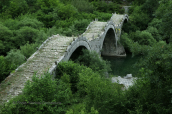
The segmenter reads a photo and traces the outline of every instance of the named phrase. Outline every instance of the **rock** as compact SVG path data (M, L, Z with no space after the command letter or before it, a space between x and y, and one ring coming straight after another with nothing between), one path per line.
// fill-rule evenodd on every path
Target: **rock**
M127 74L126 77L123 78L127 79L131 79L132 78L132 74Z
M105 77L108 78L109 78L109 76L108 72L105 72Z

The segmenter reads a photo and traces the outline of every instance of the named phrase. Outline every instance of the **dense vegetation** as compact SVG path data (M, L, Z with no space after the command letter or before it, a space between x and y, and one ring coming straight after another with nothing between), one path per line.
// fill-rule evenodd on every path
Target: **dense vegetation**
M100 59L100 58L96 53L85 51L83 56L79 57L74 64L72 61L60 63L57 68L57 75L55 80L47 73L40 79L34 75L33 78L33 83L28 81L23 91L23 94L9 101L3 108L2 113L39 113L80 114L129 114L170 114L172 111L172 78L171 74L172 68L172 47L171 43L172 25L172 1L168 0L127 0L128 2L132 2L132 7L129 11L130 21L124 25L121 37L121 42L127 51L134 55L142 55L141 60L136 65L139 69L137 77L139 77L135 84L126 91L122 91L120 87L115 83L111 83L109 79L106 79L104 73L110 70L108 63ZM3 80L5 75L7 75L19 65L35 51L35 47L39 46L41 42L53 34L76 35L82 33L88 24L92 19L97 18L102 21L105 21L110 18L112 12L121 13L120 4L123 3L119 0L113 0L113 3L108 4L99 0L61 0L63 1L53 0L4 0L0 2L1 8L0 39L0 53L5 56L0 56L0 76ZM29 104L29 102L56 102L56 104ZM14 104L13 101L28 102L24 105L19 104ZM20 57L19 61L14 58Z
M109 20L112 15L111 13L115 11L118 13L123 13L123 10L117 2L108 4L104 2L100 2L96 1L90 2L86 0L60 0L62 1L56 0L1 0L0 3L0 56L0 69L0 82L4 80L6 76L7 76L22 63L26 61L30 56L32 54L36 51L36 47L39 47L42 42L50 36L57 34L60 34L68 36L72 36L72 35L76 36L84 32L89 23L97 17L100 21L105 21ZM13 55L17 58L22 58L18 61L14 60Z

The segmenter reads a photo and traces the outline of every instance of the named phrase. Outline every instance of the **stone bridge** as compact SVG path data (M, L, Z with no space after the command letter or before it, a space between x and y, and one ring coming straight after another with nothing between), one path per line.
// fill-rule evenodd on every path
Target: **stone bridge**
M106 22L101 22L96 19L88 25L85 32L81 35L77 37L69 37L57 35L53 35L52 37L49 37L27 61L16 69L15 72L10 74L0 86L0 103L8 102L10 99L22 93L22 89L23 89L26 81L31 79L35 71L36 71L38 76L42 74L46 71L48 71L52 74L54 74L56 67L60 61L65 60L63 61L68 61L69 59L73 59L78 56L83 48L90 50L94 50L95 51L101 55L112 56L127 56L123 47L119 42L123 23L128 21L128 16L127 14L121 15L114 13L116 14L112 14L110 21ZM4 82L7 84L8 83L12 83L8 85L6 85L4 88Z

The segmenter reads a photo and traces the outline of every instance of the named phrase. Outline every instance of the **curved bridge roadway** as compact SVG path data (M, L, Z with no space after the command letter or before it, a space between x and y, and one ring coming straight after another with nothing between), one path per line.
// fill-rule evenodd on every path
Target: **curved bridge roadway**
M118 43L120 39L121 31L124 22L129 20L128 19L128 15L127 14L123 15L116 14L112 14L110 21L106 22L100 22L96 20L90 23L85 32L81 35L77 37L69 37L57 35L53 35L53 36L48 38L30 58L23 64L16 69L14 73L10 74L0 85L0 103L2 104L5 102L7 102L12 98L22 93L22 89L23 89L26 81L31 79L35 71L37 71L37 75L42 75L45 71L49 70L49 72L53 74L55 73L55 69L59 62L63 60L66 61L76 56L76 54L80 53L82 48L85 48L89 50L93 50L102 55L113 56L126 56L125 50L124 50L123 46ZM8 83L12 83L8 85L4 85Z

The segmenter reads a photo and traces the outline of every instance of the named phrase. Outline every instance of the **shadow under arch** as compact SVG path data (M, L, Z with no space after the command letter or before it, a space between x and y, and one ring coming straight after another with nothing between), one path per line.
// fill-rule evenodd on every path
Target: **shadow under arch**
M107 32L104 39L102 49L101 55L106 56L112 56L116 53L114 53L116 49L116 42L115 33L113 29L111 27Z
M84 46L79 46L72 54L69 59L69 60L76 61L74 60L78 59L79 56L83 55L82 49L83 50L84 49L88 49Z

